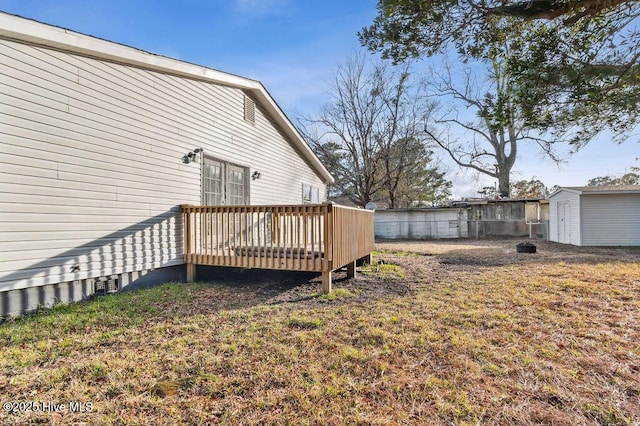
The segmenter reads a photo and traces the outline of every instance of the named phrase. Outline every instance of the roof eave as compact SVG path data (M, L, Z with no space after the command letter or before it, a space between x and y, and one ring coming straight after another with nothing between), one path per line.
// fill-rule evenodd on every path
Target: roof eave
M563 187L558 189L549 195L548 199L550 199L556 195L563 191L567 191L576 194L582 194L582 191L581 191L566 187Z
M583 192L580 194L585 195L604 195L613 194L611 195L618 194L616 195L623 194L640 194L640 190L623 190L617 191L613 190L610 190L606 191L591 191Z
M584 189L572 187L563 187L550 194L549 198L554 196L563 191L569 192L583 196L584 195L593 195L626 194L640 194L640 189L623 189L617 190L613 189L601 190L594 189L598 187Z
M276 122L294 142L304 157L313 164L324 180L326 184L331 184L335 182L333 177L320 161L316 155L305 141L298 131L268 92L260 82L257 82L260 87L252 91L264 107L269 111Z

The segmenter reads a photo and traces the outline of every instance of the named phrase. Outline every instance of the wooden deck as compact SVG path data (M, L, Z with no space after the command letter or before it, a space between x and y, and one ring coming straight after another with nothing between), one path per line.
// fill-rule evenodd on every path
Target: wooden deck
M311 205L261 206L201 206L183 205L184 227L184 253L187 266L187 280L195 280L195 265L203 265L321 272L323 277L323 292L331 292L331 272L347 265L349 276L355 275L355 261L368 256L374 249L374 215L372 211L351 208L330 204Z

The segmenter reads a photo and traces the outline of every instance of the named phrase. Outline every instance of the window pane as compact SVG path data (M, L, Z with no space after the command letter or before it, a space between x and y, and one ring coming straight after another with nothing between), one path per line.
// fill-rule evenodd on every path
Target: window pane
M227 194L228 204L233 205L241 205L245 204L245 169L240 167L229 165L229 175L228 190Z
M306 203L311 202L311 197L312 187L309 185L303 184L303 193L302 197L303 203Z
M222 176L222 163L206 160L204 167L204 205L223 205Z

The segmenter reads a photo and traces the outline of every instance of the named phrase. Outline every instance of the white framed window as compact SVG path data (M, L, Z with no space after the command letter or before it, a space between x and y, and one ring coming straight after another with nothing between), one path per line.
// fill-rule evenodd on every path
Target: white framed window
M204 205L246 205L250 204L249 193L249 168L209 157L205 157L203 166L202 187L202 197Z
M302 200L303 204L316 204L320 203L319 194L319 188L306 184L302 184Z
M246 168L229 164L227 167L227 200L229 205L238 205L247 204L245 195L248 184L248 169Z
M204 163L203 178L203 201L204 205L220 205L224 204L225 195L224 192L224 180L223 176L224 166L224 162L210 159L205 159Z

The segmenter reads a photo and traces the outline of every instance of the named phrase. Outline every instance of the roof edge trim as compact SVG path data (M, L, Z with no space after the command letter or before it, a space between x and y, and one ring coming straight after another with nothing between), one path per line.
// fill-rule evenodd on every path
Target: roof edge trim
M260 81L246 78L165 56L148 52L140 49L103 39L0 11L0 37L43 46L97 58L190 78L250 91L260 100L262 105L273 118L327 184L333 183L334 179L305 141L292 123Z

